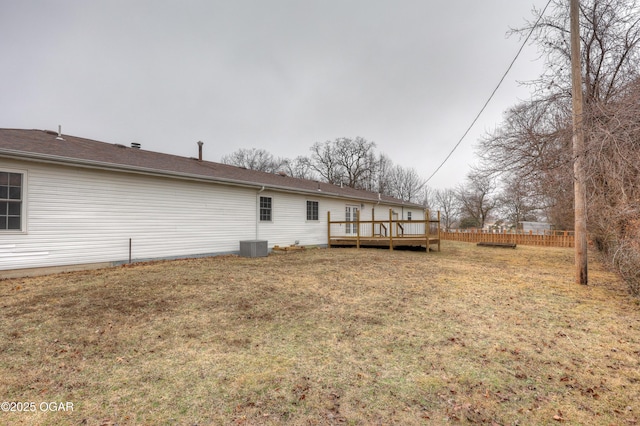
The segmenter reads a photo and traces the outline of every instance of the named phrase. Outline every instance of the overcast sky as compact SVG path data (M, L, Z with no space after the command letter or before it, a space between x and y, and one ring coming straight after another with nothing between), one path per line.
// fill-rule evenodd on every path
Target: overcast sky
M424 178L429 177L462 135L518 51L521 40L506 33L532 19L532 7L543 8L547 0L289 0L189 0L173 1L151 0L0 0L0 128L55 129L61 124L63 133L113 143L141 142L143 149L196 157L198 140L204 141L204 159L214 161L240 148L264 148L276 156L291 158L308 154L313 142L360 136L377 143L377 151L387 154L396 164L415 168ZM517 82L535 79L542 68L535 47L527 47L483 116L442 170L429 183L436 188L453 187L463 179L474 161L473 150L479 137L497 126L507 108L530 96L530 90Z

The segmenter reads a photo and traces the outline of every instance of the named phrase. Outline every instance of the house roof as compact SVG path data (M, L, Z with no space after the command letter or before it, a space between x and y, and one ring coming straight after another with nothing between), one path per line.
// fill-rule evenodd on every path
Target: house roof
M176 178L184 178L278 190L343 198L377 203L379 201L387 204L420 208L423 206L376 193L310 180L257 171L223 164L128 147L120 144L107 143L68 135L58 136L57 132L45 130L0 129L0 157L6 157L114 170L170 176Z

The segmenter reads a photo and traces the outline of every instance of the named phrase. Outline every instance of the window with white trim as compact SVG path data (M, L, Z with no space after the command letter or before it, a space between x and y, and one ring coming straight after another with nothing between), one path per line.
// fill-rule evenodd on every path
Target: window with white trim
M0 171L0 231L22 231L24 219L23 214L24 178L24 174L15 172Z
M270 197L260 197L260 221L271 221L272 219L272 198Z
M317 201L307 201L306 204L306 212L307 210L306 217L307 221L318 221L319 219L319 202Z
M407 218L410 222L412 219L412 212L408 211L410 212L407 212Z

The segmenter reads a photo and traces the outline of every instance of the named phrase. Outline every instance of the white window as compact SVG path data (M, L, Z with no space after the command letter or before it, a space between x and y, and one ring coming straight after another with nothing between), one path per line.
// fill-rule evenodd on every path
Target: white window
M306 204L307 208L307 212L306 215L307 221L318 221L319 219L319 202L317 201L307 201Z
M270 197L260 197L260 221L271 221L272 219L272 198Z
M0 232L5 231L23 231L25 222L24 213L24 201L25 175L24 173L5 170L0 170Z

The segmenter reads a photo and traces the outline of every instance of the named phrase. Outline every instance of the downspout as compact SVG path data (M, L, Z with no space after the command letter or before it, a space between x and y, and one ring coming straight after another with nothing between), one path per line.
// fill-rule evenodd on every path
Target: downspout
M260 194L265 190L265 186L262 186L260 190L257 192L256 197L256 208L255 213L256 211L255 224L255 239L258 240L259 238L259 230L260 210L260 206L259 202Z

